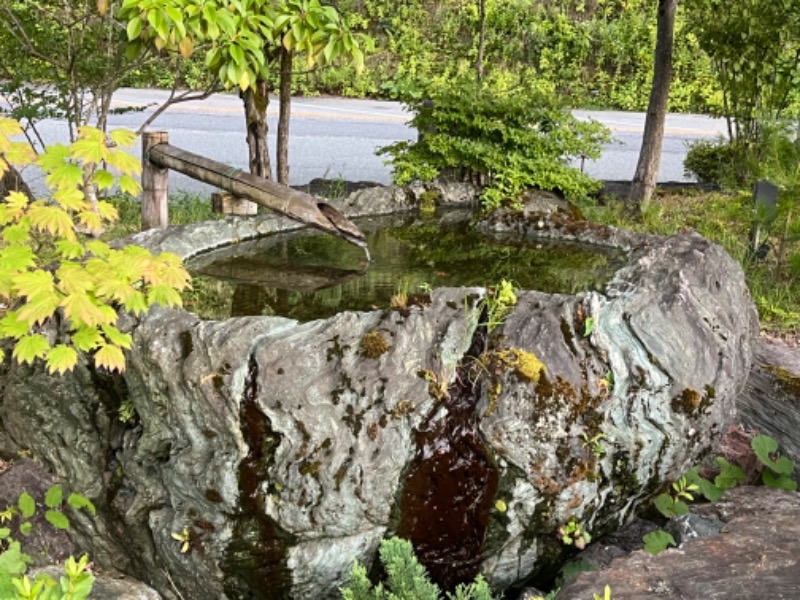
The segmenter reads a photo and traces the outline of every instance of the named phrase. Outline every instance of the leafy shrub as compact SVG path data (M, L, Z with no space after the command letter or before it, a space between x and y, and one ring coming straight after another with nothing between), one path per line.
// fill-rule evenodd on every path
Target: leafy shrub
M738 179L736 175L737 169L741 164L744 157L742 152L726 140L721 138L715 141L699 140L689 143L687 155L684 161L684 170L686 175L696 177L698 181L706 183L714 183L720 185L735 183Z
M403 184L416 180L429 181L449 172L485 183L482 199L487 208L494 208L507 201L516 202L525 189L536 187L547 190L558 190L570 199L579 199L599 187L598 183L569 164L569 160L584 156L591 159L600 157L603 143L609 140L608 131L598 123L580 121L556 105L552 98L520 88L502 94L483 89L476 91L474 82L461 81L432 92L430 101L413 101L408 104L415 115L411 123L421 134L416 142L402 141L383 148L378 152L393 156L388 162L393 166L393 176L396 183Z
M427 573L414 555L411 543L398 537L382 541L379 552L381 561L387 574L386 585L380 583L373 587L363 566L356 564L351 571L349 584L340 590L344 600L438 600L441 596L439 588L429 580ZM460 584L453 593L448 593L444 596L450 600L492 600L491 592L486 580L479 576L472 584Z
M188 286L189 276L177 256L166 253L156 256L141 247L129 246L117 251L95 237L107 223L117 218L117 212L111 204L93 197L92 190L110 190L116 185L124 192L137 193L140 185L133 177L140 168L139 161L124 151L136 138L131 132L123 130L112 131L109 141L103 132L90 128L81 128L78 139L69 146L55 145L36 158L26 143L12 141L12 137L23 133L18 123L10 119L0 119L0 176L9 164L21 167L34 163L46 173L46 181L53 191L52 198L32 200L20 192L10 192L0 207L0 298L9 306L0 322L0 337L14 340L13 358L22 363L32 363L37 359L44 360L49 373L63 373L75 367L79 352L92 353L96 365L111 370L125 370L123 349L130 347L132 337L116 328L119 309L137 313L145 312L152 304L181 305L180 291ZM43 336L41 325L54 319L61 325L59 339Z
M0 598L12 600L83 600L89 596L95 578L87 572L88 556L83 556L77 563L72 556L65 563L65 575L57 582L47 575L39 574L32 582L26 574L31 558L22 552L20 543L13 538L10 527L0 527ZM17 518L17 531L24 536L29 535L32 529L31 519L36 511L36 501L26 492L22 492L15 506L8 506L4 511L0 511L0 525ZM71 523L63 511L64 501L62 488L57 484L49 488L45 494L44 503L46 508L45 517L48 523L56 529L68 529ZM96 508L87 498L73 492L66 500L66 504L76 510L85 508L94 516Z

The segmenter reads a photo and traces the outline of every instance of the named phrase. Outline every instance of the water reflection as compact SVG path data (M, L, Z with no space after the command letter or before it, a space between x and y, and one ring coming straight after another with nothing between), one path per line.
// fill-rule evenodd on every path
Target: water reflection
M491 286L503 279L511 280L517 288L569 294L585 290L601 290L611 275L625 263L624 253L611 249L560 242L535 242L513 236L491 237L475 232L468 222L470 212L450 211L431 218L407 215L359 220L358 225L367 235L373 262L367 263L363 251L334 237L308 230L272 236L209 253L192 261L189 267L195 277L195 291L188 303L190 309L205 317L260 315L280 315L304 321L328 317L345 310L369 310L388 307L395 294L409 294L437 287ZM212 286L216 293L205 293L202 286ZM198 300L208 295L204 304Z

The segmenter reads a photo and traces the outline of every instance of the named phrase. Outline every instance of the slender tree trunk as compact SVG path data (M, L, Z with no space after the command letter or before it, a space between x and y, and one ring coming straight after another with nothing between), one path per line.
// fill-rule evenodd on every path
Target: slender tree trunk
M629 196L629 209L645 208L649 203L656 186L662 149L666 113L671 82L675 16L678 0L658 0L657 35L654 64L654 74L640 155Z
M476 81L478 92L480 90L484 74L484 60L486 36L486 0L479 0L479 35L478 54L476 64Z
M288 185L289 177L288 149L291 108L292 58L293 53L282 46L280 52L280 101L277 140L277 179L280 184Z
M254 87L249 89L242 93L242 98L244 103L247 132L247 141L249 152L249 167L252 174L271 180L272 173L267 140L268 127L267 118L267 109L269 100L267 82L259 79Z

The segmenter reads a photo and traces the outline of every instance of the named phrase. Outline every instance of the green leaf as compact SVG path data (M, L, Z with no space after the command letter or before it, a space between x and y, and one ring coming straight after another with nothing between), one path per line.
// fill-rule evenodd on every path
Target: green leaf
M63 344L59 344L50 350L47 355L46 365L49 373L57 373L61 375L73 369L77 363L78 356L76 351L72 348Z
M61 530L65 530L69 528L70 524L69 520L62 512L54 510L47 510L45 514L45 518L51 525L57 529Z
M50 508L59 508L63 501L63 491L60 485L52 485L47 491L45 497L45 505Z
M96 509L94 505L90 500L83 496L79 494L75 493L71 493L66 502L73 508L77 510L85 508L94 516L96 515Z
M128 175L123 175L118 178L118 183L120 191L134 196L138 195L142 190L141 184L134 178Z
M33 251L28 246L9 246L0 250L0 264L2 264L2 269L11 271L12 270L21 271L34 266L35 264Z
M776 475L770 470L764 470L762 473L762 480L765 486L776 489L782 489L792 491L797 491L798 487L796 481L785 475Z
M18 294L24 296L32 296L43 293L51 293L55 291L54 280L50 272L42 270L36 270L20 274L15 280L15 288Z
M147 311L149 306L145 297L140 291L136 291L124 301L124 309L134 314L141 314Z
M44 358L50 349L48 341L40 334L22 336L17 342L14 348L12 355L18 362L32 364L36 358Z
M87 325L82 325L72 335L72 342L79 351L86 352L93 350L103 343L103 337L100 332L96 327L90 327Z
M53 316L59 306L60 300L60 296L56 293L49 291L29 296L27 301L21 306L17 312L17 318L25 321L31 324L40 324Z
M115 371L124 372L125 368L125 358L121 348L111 344L107 344L101 346L94 356L95 362L98 366L104 367L110 371Z
M153 285L148 291L147 298L149 304L159 304L167 307L182 306L182 300L180 294L173 288L165 284Z
M30 519L34 514L36 509L36 505L35 501L31 495L24 491L19 497L18 502L18 506L21 512L22 516L26 519Z
M592 333L594 329L595 325L595 317L589 317L585 319L584 326L584 337L589 337Z
M101 328L109 342L126 349L130 349L132 341L132 336L129 334L120 332L117 328L111 325L103 325Z
M33 527L32 523L26 521L20 524L19 529L20 533L24 535L24 536L28 536L31 532Z
M128 23L126 30L128 38L131 41L136 39L140 36L142 28L142 22L140 16L134 16Z
M785 457L779 457L773 460L773 455L778 451L778 444L772 437L765 435L756 435L751 442L751 446L759 459L763 464L776 473L780 475L790 475L794 469L794 463L789 459Z
M88 294L77 291L67 295L61 302L60 306L64 308L64 313L66 317L76 324L83 324L87 326L92 327L109 322L104 315L101 306Z
M643 537L644 545L644 549L652 555L656 555L663 551L670 546L677 546L677 545L672 535L662 530L658 530L648 533Z
M106 189L110 189L113 187L115 180L114 175L110 172L104 169L98 169L95 173L93 178L94 182L100 190Z
M739 467L732 464L723 457L716 457L715 459L721 470L720 474L715 479L715 485L720 488L725 489L730 489L744 482L746 478L744 471Z
M15 311L8 311L5 316L0 322L0 336L14 338L19 338L28 334L30 330L30 323L24 319L19 319Z

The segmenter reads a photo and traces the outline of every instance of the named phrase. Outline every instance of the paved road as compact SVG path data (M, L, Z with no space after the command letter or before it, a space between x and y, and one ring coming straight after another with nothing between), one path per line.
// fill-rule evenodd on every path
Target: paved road
M383 164L383 158L373 155L376 149L396 141L416 138L416 132L407 126L409 116L398 102L328 98L298 98L293 101L290 140L290 183L301 184L318 177L339 178L356 181L390 182L390 169ZM206 100L175 105L157 119L150 128L167 130L174 145L243 169L247 169L247 152L242 103L236 94L218 94ZM598 162L586 162L585 169L594 176L603 179L631 179L635 169L644 119L644 113L576 111L578 118L596 118L611 128L615 139ZM668 119L659 181L684 181L682 162L686 152L686 141L706 137L712 138L724 133L724 122L697 115L670 115ZM114 107L134 106L143 110L111 116L111 126L137 129L154 107L168 95L165 91L122 89L115 94ZM174 173L170 175L170 188L202 192L210 189L206 186ZM57 122L45 122L42 128L49 142L62 139L64 126ZM277 129L278 100L270 103L268 116L271 133ZM271 135L270 143L274 153L275 137Z

